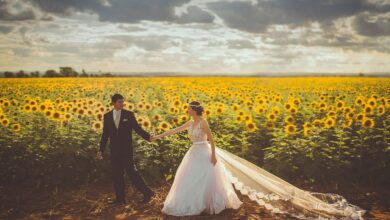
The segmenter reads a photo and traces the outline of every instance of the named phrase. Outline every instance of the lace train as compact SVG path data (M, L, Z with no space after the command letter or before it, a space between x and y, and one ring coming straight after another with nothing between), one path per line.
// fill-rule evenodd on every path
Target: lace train
M273 213L290 215L302 219L363 219L365 211L357 206L351 204L341 195L330 193L321 193L302 190L281 179L248 161L220 148L216 147L216 153L218 157L224 164L227 169L231 182L240 193L247 196L253 201L255 201Z

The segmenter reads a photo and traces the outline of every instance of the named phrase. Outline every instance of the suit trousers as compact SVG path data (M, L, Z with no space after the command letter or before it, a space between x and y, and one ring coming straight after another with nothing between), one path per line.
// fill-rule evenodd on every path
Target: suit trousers
M148 187L140 173L138 171L134 163L133 158L126 154L122 155L111 155L112 176L114 184L114 188L116 195L116 200L125 200L125 190L124 173L126 172L136 189L141 192L145 195L153 191Z

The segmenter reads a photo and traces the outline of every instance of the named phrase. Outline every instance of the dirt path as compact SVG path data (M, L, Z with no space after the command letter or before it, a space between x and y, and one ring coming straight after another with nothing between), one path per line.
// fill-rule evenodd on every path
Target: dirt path
M64 219L62 220L85 219L152 219L260 219L264 220L269 219L291 219L291 217L281 215L277 216L271 214L265 208L250 200L249 198L238 193L239 197L244 203L238 210L228 209L217 215L212 216L205 214L193 217L179 218L165 215L161 213L163 202L171 185L167 184L162 186L154 187L156 194L152 201L148 204L144 205L139 202L142 198L142 194L136 191L128 184L127 193L127 204L118 206L108 205L106 199L113 196L113 189L111 184L94 184L56 190L39 190L27 187L1 187L0 219ZM390 212L389 203L390 192L380 193L370 192L366 190L359 191L346 189L343 194L347 200L368 210L366 217L368 219L390 219Z

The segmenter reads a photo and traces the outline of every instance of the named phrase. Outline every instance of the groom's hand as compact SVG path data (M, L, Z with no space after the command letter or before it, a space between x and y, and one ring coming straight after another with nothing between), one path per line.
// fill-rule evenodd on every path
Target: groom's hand
M98 151L96 157L96 159L101 160L103 159L103 156L101 151Z

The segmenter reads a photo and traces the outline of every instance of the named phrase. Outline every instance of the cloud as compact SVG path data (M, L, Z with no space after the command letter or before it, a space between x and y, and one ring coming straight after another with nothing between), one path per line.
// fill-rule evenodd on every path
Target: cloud
M229 2L223 1L207 3L208 8L212 10L217 15L224 20L225 24L229 27L253 33L262 33L266 32L267 28L272 25L288 25L292 27L303 26L310 24L312 22L327 22L344 17L352 16L365 11L382 13L390 11L390 4L380 3L371 1L359 0L340 0L336 1L326 0L321 1L305 0L274 0L270 1L266 0L258 0L254 3L245 1L237 1Z
M181 7L185 4L190 2L190 0L120 0L84 0L80 1L76 0L32 0L42 11L64 16L70 16L74 12L97 13L99 21L105 22L122 23L137 23L144 20L151 21L158 21L178 23L210 23L214 21L214 16L207 12L196 6L189 6L187 12L179 16L175 14L175 8Z
M390 16L384 17L386 16L372 16L363 14L363 15L356 16L354 23L356 29L359 34L372 37L385 36L386 36L390 35Z
M12 26L8 26L0 25L0 33L7 34L13 31L14 29L14 27Z
M0 1L0 20L11 21L17 21L32 20L36 19L36 16L34 12L31 8L25 7L25 4L22 3L18 1Z
M256 49L255 43L254 45L251 41L247 40L231 40L229 41L228 42L228 47L231 49Z

